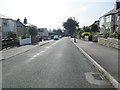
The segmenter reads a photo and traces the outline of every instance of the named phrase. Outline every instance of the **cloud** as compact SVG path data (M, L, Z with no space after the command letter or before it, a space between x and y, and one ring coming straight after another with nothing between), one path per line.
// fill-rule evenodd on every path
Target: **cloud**
M88 8L86 7L82 7L78 8L76 8L75 7L74 12L83 12L87 11Z

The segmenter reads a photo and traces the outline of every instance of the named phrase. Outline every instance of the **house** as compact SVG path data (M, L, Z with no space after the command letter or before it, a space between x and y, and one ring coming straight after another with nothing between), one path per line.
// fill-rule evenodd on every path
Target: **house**
M49 34L47 33L49 33L47 29L48 28L38 28L38 34L39 38L41 38L45 40L48 39Z
M16 19L16 28L17 32L16 30L17 37L21 37L26 36L27 32L26 31L26 26L21 22L20 22L19 18L17 21Z
M111 33L115 31L115 25L114 27L115 19L115 15L116 11L117 10L113 9L107 13L103 16L99 18L100 23L99 24L100 29L100 33L104 33L105 30L108 30L106 31Z
M2 37L3 39L7 38L8 32L12 32L16 33L16 22L13 20L9 18L1 18L2 20Z
M3 39L7 38L8 34L8 32L14 32L17 36L18 37L16 38L21 37L27 34L26 30L26 26L22 23L21 23L19 19L18 20L14 20L3 16L3 15L0 16L1 18L0 17L1 21L1 25L2 33L2 37Z
M0 41L2 38L2 19L0 17Z
M98 27L99 25L99 20L96 20L93 24L97 25Z
M0 17L0 50L2 50L2 19Z
M22 23L19 18L18 20L17 18L16 22L17 32L16 33L19 40L19 45L22 45L31 44L31 40L32 42L31 37L29 34L29 27L31 27L27 24Z
M115 32L118 25L115 24L119 24L118 20L119 22L118 18L119 20L119 13L120 9L119 11L120 7L120 1L116 1L115 6L114 8L104 15L99 18L100 23L99 21L100 33L102 34L106 32L111 33ZM116 20L117 20L117 21L116 22Z
M118 29L120 34L120 8L118 9L116 9L115 20L116 31L118 31Z

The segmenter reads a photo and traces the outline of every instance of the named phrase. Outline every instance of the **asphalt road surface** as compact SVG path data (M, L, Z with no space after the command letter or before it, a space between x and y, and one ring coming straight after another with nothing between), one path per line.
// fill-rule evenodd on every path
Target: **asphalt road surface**
M109 82L105 79L101 77L97 70L94 69L94 68L89 61L76 47L70 40L69 38L61 38L63 39L53 41L45 45L38 47L35 48L31 50L16 56L10 58L6 60L2 61L2 87L5 88L113 88Z
M89 42L81 40L77 40L78 43L75 43L80 47L89 55L100 65L108 72L117 80L119 79L120 73L119 75L120 70L118 66L119 66L119 60L118 56L120 55L118 55L120 51L117 49L104 46L100 45L97 43Z

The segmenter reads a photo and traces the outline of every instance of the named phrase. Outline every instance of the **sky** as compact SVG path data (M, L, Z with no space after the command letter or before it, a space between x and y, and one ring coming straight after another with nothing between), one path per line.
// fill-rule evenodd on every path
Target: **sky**
M21 22L23 22L23 19L26 17L28 21L28 23L30 23L37 26L39 28L44 28L53 29L62 28L62 24L69 18L71 17L75 17L75 21L76 19L79 23L80 27L87 26L91 25L95 21L99 19L100 17L108 12L112 9L114 8L115 0L0 0L0 14L4 15L10 18L15 20L19 18L20 18Z

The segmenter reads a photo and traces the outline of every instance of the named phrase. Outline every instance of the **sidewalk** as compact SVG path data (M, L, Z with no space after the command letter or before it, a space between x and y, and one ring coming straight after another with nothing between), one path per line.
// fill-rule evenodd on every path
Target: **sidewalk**
M118 66L118 51L117 49L104 46L97 44L99 43L88 42L90 41L85 41L78 39L77 38L77 43L74 43L76 46L84 51L93 59L104 69L113 77L118 81L118 69L119 71ZM73 42L73 39L72 40Z
M49 41L44 41L37 43L39 44L33 45L26 45L18 47L12 48L11 48L7 50L3 49L5 50L0 51L0 61L1 61L14 56L19 54L30 50L38 46L40 46L48 43L52 41L53 40L47 40Z

